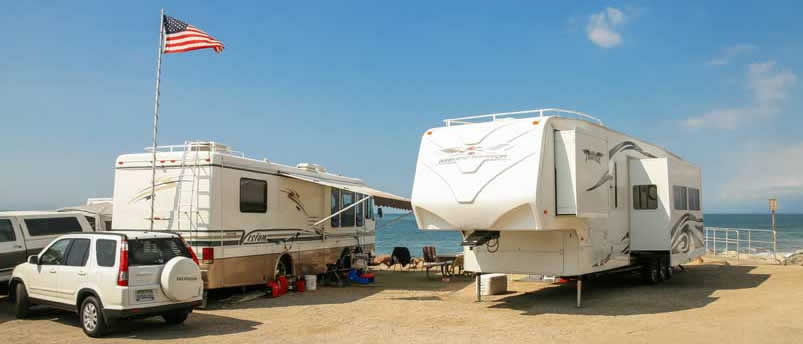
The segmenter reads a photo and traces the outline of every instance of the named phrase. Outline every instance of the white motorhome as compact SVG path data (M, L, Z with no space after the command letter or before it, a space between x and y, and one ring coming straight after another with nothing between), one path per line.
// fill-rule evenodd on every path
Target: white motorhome
M152 150L142 153L121 155L116 162L113 202L113 226L115 230L149 230L152 220L154 229L180 233L190 244L200 259L205 289L263 284L281 274L294 275L321 274L346 255L356 252L371 253L375 246L375 228L374 205L410 209L409 200L368 187L361 180L337 175L316 164L302 163L294 167L269 161L248 158L224 145L213 142L189 142L183 145L158 147L156 155L155 198L151 214L152 180Z
M552 275L576 278L611 270L640 267L648 281L656 282L671 277L672 267L688 262L704 253L700 168L659 147L607 128L597 119L579 112L559 109L544 109L468 117L444 120L446 126L429 129L422 137L411 199L418 226L424 230L460 230L464 238L465 268L469 271Z

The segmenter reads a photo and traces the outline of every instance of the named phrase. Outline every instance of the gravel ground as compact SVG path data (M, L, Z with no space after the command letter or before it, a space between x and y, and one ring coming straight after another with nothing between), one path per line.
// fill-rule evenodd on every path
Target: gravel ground
M574 308L575 289L573 285L556 285L511 280L508 294L484 298L482 303L474 303L474 290L471 278L454 278L449 282L427 280L422 272L379 272L375 285L338 288L325 287L313 292L290 294L274 299L261 297L253 290L241 295L217 295L209 309L194 312L185 324L170 327L157 318L124 322L106 338L96 340L86 337L80 329L76 315L56 310L38 310L30 319L15 320L8 302L0 302L0 336L4 343L33 343L140 342L144 340L189 343L416 343L448 342L461 343L502 343L521 342L550 343L802 343L803 328L799 318L803 311L803 266L729 265L715 262L690 266L671 280L655 286L642 285L635 276L614 276L585 283L583 308Z

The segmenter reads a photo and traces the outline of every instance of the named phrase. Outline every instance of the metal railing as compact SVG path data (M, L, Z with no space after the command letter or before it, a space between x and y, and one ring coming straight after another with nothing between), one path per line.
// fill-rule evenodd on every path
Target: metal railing
M157 152L176 152L193 151L219 153L234 155L244 157L244 153L243 152L231 150L228 146L211 141L187 141L183 144L179 145L164 145L155 147ZM146 147L145 152L153 152L153 147Z
M509 117L526 114L538 113L540 117L544 117L545 114L553 113L559 116L564 114L573 115L598 122L599 125L604 125L601 120L593 116L581 112L570 110L555 108L547 108L541 109L520 111L488 114L447 119L443 120L447 127L456 124L467 124L478 123L478 121L472 121L475 120L490 119L491 121L495 121L501 117Z
M777 261L777 242L775 234L772 230L760 229L728 228L714 227L705 227L705 248L708 255L733 257L740 260L744 254L756 258L765 258L773 261Z

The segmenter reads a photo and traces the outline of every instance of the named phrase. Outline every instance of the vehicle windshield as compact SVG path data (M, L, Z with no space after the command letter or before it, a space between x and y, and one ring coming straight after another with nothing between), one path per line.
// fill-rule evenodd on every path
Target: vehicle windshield
M179 238L155 238L153 239L140 239L128 241L129 266L156 265L161 265L166 263L171 259L175 257L184 257L191 258L190 254Z

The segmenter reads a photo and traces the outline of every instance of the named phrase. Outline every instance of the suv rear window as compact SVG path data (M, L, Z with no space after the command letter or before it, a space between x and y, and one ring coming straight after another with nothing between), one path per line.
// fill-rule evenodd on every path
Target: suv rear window
M47 218L25 219L25 223L31 236L42 236L49 235L66 234L72 232L81 232L83 229L76 217L62 217L58 218Z
M191 255L179 238L159 238L157 239L145 239L129 240L128 244L129 266L156 265L161 265L166 263L171 259L178 256L191 258Z

